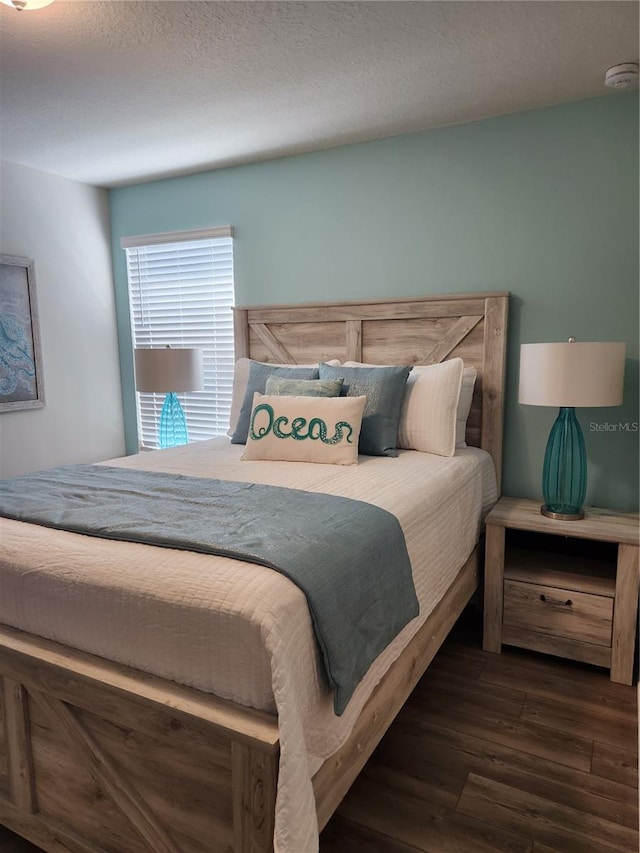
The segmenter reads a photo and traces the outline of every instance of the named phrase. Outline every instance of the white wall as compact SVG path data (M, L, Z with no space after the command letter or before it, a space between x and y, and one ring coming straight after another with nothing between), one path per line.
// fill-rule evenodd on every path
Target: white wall
M3 161L0 165L0 253L34 258L40 326L46 406L39 409L0 413L0 477L7 477L64 464L99 461L124 454L124 435L110 247L108 196L104 190Z

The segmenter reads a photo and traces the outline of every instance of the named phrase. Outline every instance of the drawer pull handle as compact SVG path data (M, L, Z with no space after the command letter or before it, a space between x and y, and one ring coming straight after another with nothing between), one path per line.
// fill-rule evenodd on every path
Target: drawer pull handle
M545 602L561 604L565 606L572 606L572 600L568 599L565 601L556 600L552 599L548 599L544 594L540 594L540 601Z

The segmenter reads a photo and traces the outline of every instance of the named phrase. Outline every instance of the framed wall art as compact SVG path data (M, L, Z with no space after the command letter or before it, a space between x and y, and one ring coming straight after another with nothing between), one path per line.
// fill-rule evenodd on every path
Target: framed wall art
M43 376L36 296L34 264L32 259L0 254L0 413L45 406Z

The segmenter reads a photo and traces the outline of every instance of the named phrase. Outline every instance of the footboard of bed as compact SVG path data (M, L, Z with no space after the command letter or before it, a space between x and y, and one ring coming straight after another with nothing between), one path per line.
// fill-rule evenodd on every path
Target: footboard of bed
M60 646L2 626L0 638L0 822L47 851L78 853L247 853L271 851L279 748L276 719Z
M258 853L272 852L279 751L278 728L276 718L0 625L0 822L51 853ZM319 827L325 825L441 645L477 587L481 548L476 547L448 591L369 697L344 747L327 759L313 779Z

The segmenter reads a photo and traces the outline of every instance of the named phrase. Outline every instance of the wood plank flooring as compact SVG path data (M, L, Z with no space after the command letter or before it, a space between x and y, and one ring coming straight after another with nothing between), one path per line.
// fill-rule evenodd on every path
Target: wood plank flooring
M501 655L482 652L480 626L467 616L451 635L322 835L321 853L418 853L605 853L638 851L638 734L636 689L611 683L605 670L516 649L505 649Z
M515 649L504 649L502 656L482 652L479 620L470 612L450 636L408 702L321 836L321 853L551 853L634 853L638 850L637 689L611 683L605 670ZM0 853L38 853L38 849L0 828Z

